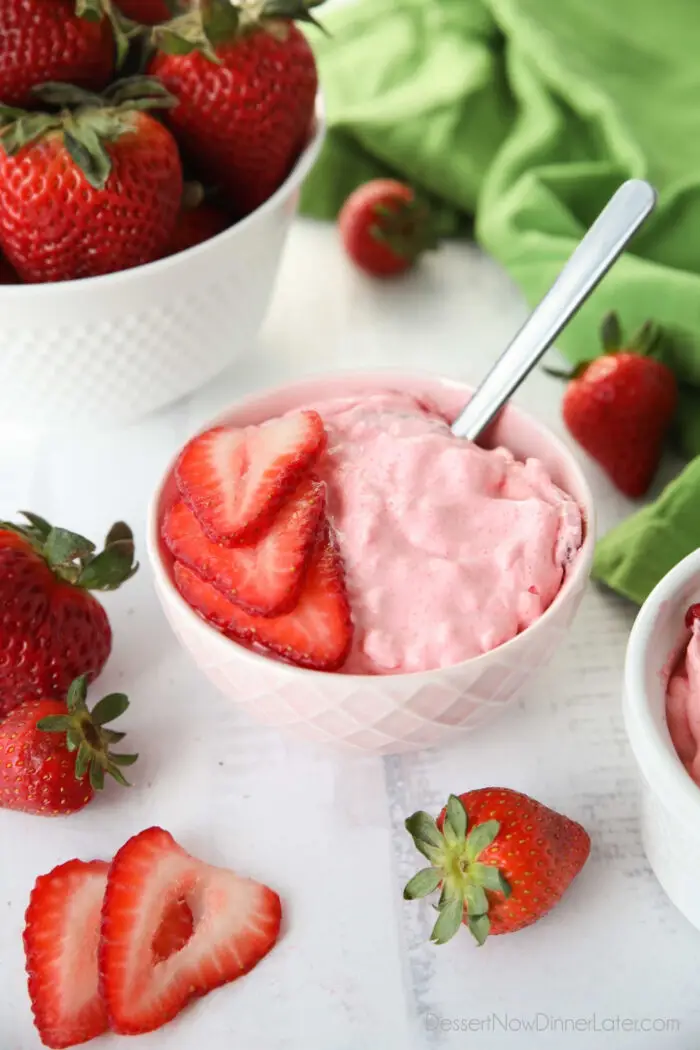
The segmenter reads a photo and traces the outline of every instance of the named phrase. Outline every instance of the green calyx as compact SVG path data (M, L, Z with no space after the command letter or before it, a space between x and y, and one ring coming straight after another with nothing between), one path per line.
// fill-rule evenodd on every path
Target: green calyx
M629 340L625 340L619 316L615 312L611 312L604 319L601 326L601 339L603 347L606 353L613 354L622 350L638 353L644 356L653 356L659 349L664 338L663 329L653 321L647 320Z
M87 775L91 786L95 790L102 790L106 773L123 786L130 786L120 768L132 765L139 756L135 754L119 754L110 752L110 745L122 740L126 734L103 728L122 714L129 708L129 700L124 694L114 693L103 697L90 712L87 706L87 676L83 675L73 681L69 689L66 702L67 711L65 715L48 716L37 723L37 728L44 732L65 734L66 746L69 751L76 753L75 770L76 779L80 780Z
M133 534L129 526L122 522L114 524L106 536L104 549L99 553L91 541L77 534L54 527L44 519L30 512L19 512L28 520L26 525L0 521L0 528L12 531L23 537L46 562L55 574L62 580L87 590L106 591L114 590L135 574L139 566L134 560L135 552Z
M425 203L415 198L405 201L399 200L373 206L373 213L376 220L370 227L370 233L373 238L387 247L395 255L413 264L424 252L436 249L440 240L433 224L430 210Z
M157 78L137 76L116 81L101 95L69 84L49 82L35 89L34 94L46 107L46 112L29 112L0 104L0 147L10 156L52 133L61 135L65 147L92 187L99 190L104 189L112 170L112 161L107 146L135 128L134 115L141 111L170 108L178 103Z
M153 29L152 42L157 49L167 54L186 55L198 50L214 63L221 63L216 53L216 47L237 37L262 28L274 33L279 32L281 23L292 21L306 22L323 29L312 13L312 9L321 5L326 0L202 0L197 8Z
M469 829L467 813L461 800L450 794L442 832L429 814L419 811L406 820L405 825L417 848L430 862L431 866L420 871L409 881L404 890L404 899L411 900L425 897L437 890L441 890L437 907L438 915L430 940L437 944L444 944L455 935L464 919L478 944L483 945L490 931L488 891L508 897L511 891L509 884L497 867L480 862L479 856L493 844L500 831L498 820L490 820Z

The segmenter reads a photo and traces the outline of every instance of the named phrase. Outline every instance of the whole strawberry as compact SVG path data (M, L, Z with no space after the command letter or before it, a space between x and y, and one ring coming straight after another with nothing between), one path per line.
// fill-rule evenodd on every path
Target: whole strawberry
M91 713L86 706L87 676L82 675L71 684L65 701L50 699L30 700L15 708L0 724L0 807L51 817L81 810L103 786L106 773L123 785L128 785L120 768L133 764L138 756L111 753L110 746L125 736L104 727L122 714L130 706L124 694L110 694L99 701Z
M9 106L27 106L33 103L32 88L48 81L67 81L94 90L100 90L107 85L115 70L115 37L112 23L96 0L0 0L0 101Z
M675 413L678 399L677 383L673 371L651 355L661 338L660 331L649 321L635 338L624 344L618 317L612 313L603 324L604 355L576 370L563 398L563 418L570 432L587 452L602 466L619 490L632 499L644 495L652 482L662 454L664 440Z
M115 83L100 97L63 84L45 85L40 94L45 102L67 107L57 113L32 114L30 119L10 107L0 107L0 247L23 280L32 283L72 280L125 270L160 258L173 232L182 194L183 178L178 148L170 132L143 109L168 107L173 102L160 83L143 77Z
M362 185L349 196L339 215L339 227L345 250L356 265L371 276L386 277L403 273L412 267L423 252L435 248L437 243L428 208L416 199L414 191L403 183L390 179L377 179Z
M89 591L94 590L106 591L115 589L135 573L133 535L124 523L115 524L108 534L104 550L98 554L90 541L76 534L55 528L38 516L25 513L28 525L0 523L0 675L0 718L27 700L49 698L64 699L74 678L84 673L92 680L100 673L110 653L112 637L108 618L102 606Z
M138 24L152 26L167 21L177 14L182 13L190 5L184 0L117 0L118 6L123 14Z
M193 11L154 33L159 49L150 66L150 73L160 78L179 103L168 116L169 125L206 180L220 185L238 215L248 214L271 196L287 177L311 130L318 79L313 52L292 19L314 21L308 9L321 0L204 0L199 11Z
M430 939L439 945L449 941L463 924L468 927L478 944L482 946L488 935L515 932L537 921L554 907L585 864L590 850L590 839L584 827L523 794L508 788L483 788L450 797L437 822L425 812L417 812L405 822L417 848L432 864L411 878L403 893L408 901L426 896L440 888L437 920Z

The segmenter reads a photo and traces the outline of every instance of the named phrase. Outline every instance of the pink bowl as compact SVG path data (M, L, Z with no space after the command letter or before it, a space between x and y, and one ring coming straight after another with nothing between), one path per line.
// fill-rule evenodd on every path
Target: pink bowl
M183 600L172 582L169 560L158 533L163 514L176 497L172 461L150 504L148 527L148 549L160 601L173 630L203 672L231 699L242 704L253 718L320 742L338 744L360 751L388 754L434 746L457 732L472 729L496 716L534 676L561 644L581 600L589 577L594 547L594 512L592 496L582 472L568 449L541 424L509 405L494 425L488 443L507 446L519 458L536 457L544 463L556 483L575 498L583 510L586 527L584 542L573 568L552 605L531 628L494 650L451 667L409 674L369 676L317 672L295 667L262 655L227 638L203 621ZM242 401L208 425L225 422L243 426L257 423L323 397L344 396L385 389L408 391L431 398L449 418L455 417L470 395L469 386L430 374L376 371L322 376L276 389Z

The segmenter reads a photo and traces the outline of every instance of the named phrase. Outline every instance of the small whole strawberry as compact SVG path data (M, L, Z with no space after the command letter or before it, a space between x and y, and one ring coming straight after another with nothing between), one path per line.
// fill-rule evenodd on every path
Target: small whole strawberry
M646 323L635 338L625 343L617 315L611 314L604 322L602 331L605 354L575 371L564 396L562 410L565 423L576 440L604 469L621 492L632 498L643 497L651 484L661 458L664 441L677 407L678 389L674 374L665 364L651 356L661 338L660 330L650 322Z
M394 276L409 270L423 253L436 247L437 241L428 208L417 199L412 189L400 182L390 179L378 179L362 185L349 196L339 215L339 225L342 241L348 255L360 269L374 277Z
M590 853L590 839L584 827L527 796L508 788L483 788L452 796L436 821L425 812L418 811L405 822L417 849L429 860L431 866L418 872L408 883L403 894L407 901L424 897L440 889L437 919L430 940L443 945L455 935L463 923L481 946L489 935L515 932L538 921L556 905L584 865Z
M0 101L7 106L25 107L33 104L32 88L49 81L67 81L98 92L109 83L115 68L115 38L113 25L98 0L24 0L0 0Z
M0 807L37 815L58 816L73 813L85 807L93 799L95 791L103 789L105 775L109 774L120 784L128 786L121 769L136 762L137 755L111 753L110 746L125 736L104 727L128 709L128 699L122 694L111 694L103 698L91 712L86 708L87 676L83 674L70 685L65 702L53 699L29 700L15 708L0 724Z
M200 8L155 31L155 40L159 49L148 70L153 75L159 77L178 102L167 117L170 128L205 178L222 188L239 217L248 214L270 197L285 180L310 133L318 84L316 65L311 48L293 20L314 21L308 9L322 0L204 0Z
M28 283L67 281L125 270L160 258L175 228L183 187L182 168L177 145L169 131L144 109L168 107L173 101L159 82L146 78L134 78L113 84L101 97L64 84L46 84L39 94L48 105L65 107L59 112L35 113L29 118L11 107L0 106L0 246L20 277Z
M222 210L205 200L203 191L200 185L195 183L186 185L175 228L164 253L166 257L186 250L210 239L223 231L229 224L229 218Z
M103 607L90 592L114 590L135 573L133 536L127 525L118 523L109 531L103 552L96 554L94 545L82 536L54 527L36 515L25 513L28 525L0 523L0 711L2 717L27 700L64 699L74 679L84 673L92 680L100 673L110 653L112 638L109 622Z

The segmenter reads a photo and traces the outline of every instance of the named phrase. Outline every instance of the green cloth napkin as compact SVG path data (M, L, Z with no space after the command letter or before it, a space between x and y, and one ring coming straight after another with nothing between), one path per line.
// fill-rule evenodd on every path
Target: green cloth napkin
M321 158L302 191L302 211L331 220L355 185L381 174L397 174L411 181L433 202L445 233L460 233L475 215L476 238L506 267L533 305L546 290L582 235L622 179L647 177L659 191L659 207L620 261L557 342L572 363L591 358L599 352L598 327L603 314L614 307L630 330L649 317L688 336L666 354L683 387L676 437L686 456L700 455L700 11L695 0L358 0L318 14L333 36L327 38L310 28L326 99L329 133ZM700 464L694 461L656 503L641 510L604 538L599 547L594 575L639 602L669 567L700 543Z

